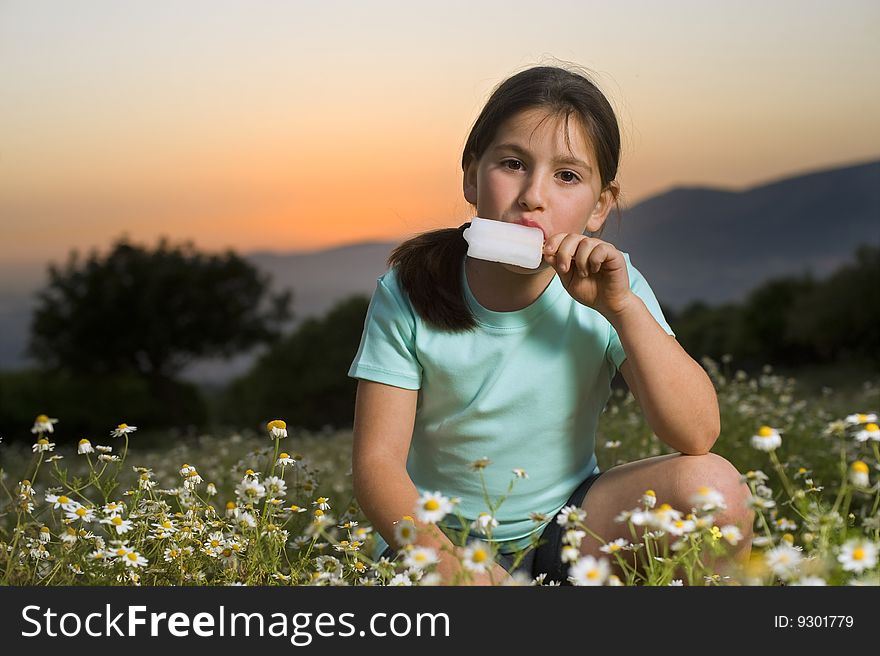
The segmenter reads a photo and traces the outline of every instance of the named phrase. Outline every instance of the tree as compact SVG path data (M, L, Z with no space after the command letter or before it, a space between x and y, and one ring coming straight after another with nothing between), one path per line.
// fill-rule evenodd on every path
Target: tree
M231 384L221 407L222 419L233 424L258 426L274 418L284 419L291 425L310 430L318 430L328 425L338 428L352 426L357 382L346 375L359 346L370 299L364 296L353 296L339 302L324 317L308 319L294 332L276 344L256 362L251 371Z
M269 293L269 278L230 250L221 255L207 255L197 252L191 242L172 247L164 237L153 251L130 243L123 236L104 259L93 251L84 263L73 250L65 267L49 267L49 284L40 292L32 319L29 352L45 366L85 376L143 375L163 401L173 392L171 382L193 359L216 356L227 357L262 343L272 343L280 337L282 325L290 318L291 292Z

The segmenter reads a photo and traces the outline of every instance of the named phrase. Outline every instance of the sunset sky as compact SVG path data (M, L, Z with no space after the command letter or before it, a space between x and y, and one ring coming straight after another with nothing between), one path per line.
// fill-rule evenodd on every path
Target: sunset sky
M641 1L537 3L533 0L405 2L207 0L199 2L157 2L0 0L0 264L61 260L71 248L105 250L123 232L141 243L154 243L159 235L192 240L202 249L301 251L366 240L395 240L429 228L460 224L472 214L461 193L460 151L473 121L496 83L530 65L562 60L590 68L617 111L624 142L620 174L625 207L676 185L708 185L738 189L802 173L880 158L880 82L880 3L856 0L718 3Z

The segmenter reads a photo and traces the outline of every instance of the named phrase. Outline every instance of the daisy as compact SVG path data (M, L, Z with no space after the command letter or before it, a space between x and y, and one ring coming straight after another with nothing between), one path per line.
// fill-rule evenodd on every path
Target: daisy
M122 559L127 567L145 567L148 563L147 559L136 552L137 551L129 550Z
M414 543L416 536L416 528L414 523L409 516L405 517L394 525L394 535L396 543L403 545L408 545Z
M801 551L794 547L783 541L780 545L767 551L764 556L766 564L777 576L784 579L791 578L796 572L802 560L802 556Z
M235 514L235 522L239 529L242 530L252 529L256 527L256 520L253 514L236 509Z
M751 437L751 445L758 450L769 452L774 450L781 445L781 436L778 430L767 426L761 426L756 434Z
M880 426L875 423L870 423L865 426L865 428L854 435L855 439L860 442L865 442L868 440L876 441L880 442Z
M110 446L101 445L97 445L94 447L97 452L104 453L108 453L112 452L112 447Z
M266 491L264 486L256 481L245 477L236 487L235 492L239 499L246 503L254 503L266 496Z
M570 545L564 545L561 550L561 561L564 563L568 563L575 562L580 556L580 552L578 548L574 546Z
M66 511L71 510L75 510L79 503L65 495L56 495L47 493L45 497L46 502L53 504L53 508L56 509L61 508Z
M55 443L50 443L46 438L40 438L32 447L32 451L35 453L40 452L51 451L55 448Z
M163 560L166 562L171 562L181 557L182 553L177 545L172 545L164 550L163 555Z
M585 556L580 558L570 567L568 579L574 586L602 586L610 574L610 565L604 557L598 560L592 556Z
M60 537L61 541L68 545L75 544L78 538L78 532L72 527L68 526L66 530Z
M674 519L667 523L664 527L670 534L678 536L687 534L692 532L696 529L695 524L692 520L680 519Z
M877 414L873 413L868 414L852 414L847 416L844 421L848 424L853 425L857 425L869 423L876 423L878 419Z
M45 543L51 541L51 533L49 527L44 526L40 528L39 537L40 541Z
M411 547L405 551L404 563L406 567L420 570L435 564L439 561L438 556L435 550L427 547Z
M133 528L131 520L124 520L118 515L113 515L100 521L113 527L119 535L126 533Z
M600 551L609 554L613 554L619 551L627 548L630 544L626 539L622 538L618 538L613 541L606 544L600 547Z
M799 579L789 583L788 585L793 586L827 586L827 581L819 576L804 576Z
M404 573L398 573L389 581L388 586L412 586L413 584L411 578Z
M567 529L562 538L562 543L578 547L580 547L582 540L586 536L586 532L578 529Z
M656 504L656 493L651 489L645 491L640 499L640 503L647 509L652 509Z
M452 511L452 505L450 499L444 496L440 492L436 491L432 493L425 492L419 498L415 510L416 517L422 522L433 524L443 519L448 513Z
M290 456L288 453L283 452L278 456L277 464L282 465L294 465L296 461L292 458Z
M524 469L518 468L514 468L512 471L516 478L523 479L527 479L528 475Z
M177 532L177 528L173 520L166 517L162 519L158 522L152 524L155 531L159 533L166 534L165 536L172 534Z
M478 540L472 540L463 551L462 565L471 572L480 573L486 573L494 564L494 557L489 546L485 543Z
M575 527L582 523L586 516L586 512L581 508L574 505L564 507L560 510L556 520L559 525L565 527Z
M285 421L281 420L275 420L268 422L267 429L270 435L274 439L286 438L288 434Z
M120 514L124 509L124 504L115 501L113 502L109 502L104 506L102 510L105 514L109 515L113 515Z
M31 430L32 433L41 433L43 432L54 433L54 424L58 422L58 418L50 418L46 415L38 415L35 420L34 425Z
M649 525L657 529L665 530L674 523L682 519L682 513L671 506L670 504L664 503L650 514Z
M109 434L113 437L121 437L127 434L135 432L137 430L137 426L129 426L124 423L122 423L117 426L117 428L112 430Z
M775 522L776 528L781 531L791 531L797 529L797 524L793 521L783 517L779 517Z
M725 508L724 498L722 494L713 488L706 486L702 486L697 489L696 493L691 496L690 501L696 510L705 511L711 511Z
M95 514L93 508L87 508L79 504L75 509L66 511L67 518L71 521L75 521L78 520L84 522L91 522L95 520Z
M489 512L481 512L476 519L471 523L472 528L485 535L487 534L490 528L494 528L498 526L498 522Z
M95 449L92 447L91 442L87 439L83 438L78 442L77 453L81 455L84 454L94 453Z
M735 546L737 544L744 538L739 528L733 525L725 525L720 528L721 536L730 544Z
M271 476L266 478L263 482L268 497L273 498L279 498L284 496L287 490L286 483L284 480L276 476Z
M315 506L322 511L326 511L331 509L329 502L329 498L324 497L320 497L311 503Z
M842 564L845 571L852 571L860 573L867 569L871 569L878 563L878 549L877 545L862 538L855 538L848 541L842 545L840 553L836 559Z
M145 471L140 474L138 482L139 489L146 490L151 490L157 485L156 481L151 480L151 472Z
M852 463L850 470L850 481L857 487L866 488L870 486L869 475L869 469L866 463L859 460L857 460Z

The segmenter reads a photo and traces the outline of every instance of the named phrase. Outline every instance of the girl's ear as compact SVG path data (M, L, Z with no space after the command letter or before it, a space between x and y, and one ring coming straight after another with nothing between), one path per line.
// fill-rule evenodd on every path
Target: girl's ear
M477 160L472 154L469 160L463 171L463 190L465 198L469 204L476 206L477 202Z
M620 192L620 188L619 184L616 180L612 180L601 193L598 201L589 218L585 229L593 233L598 232L604 224L610 211L616 200Z

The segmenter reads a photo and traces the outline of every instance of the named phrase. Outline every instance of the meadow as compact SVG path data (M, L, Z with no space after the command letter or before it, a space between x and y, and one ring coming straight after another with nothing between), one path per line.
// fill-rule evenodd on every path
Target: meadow
M371 560L372 531L351 492L351 430L308 433L289 428L283 417L268 423L264 429L146 440L150 427L96 427L95 436L65 435L63 417L40 416L20 430L33 440L3 440L0 451L0 583L16 585L437 585L436 552L410 544L395 560ZM581 585L880 585L880 430L876 413L880 400L878 380L855 381L844 391L824 388L815 394L803 394L797 380L766 369L756 377L732 369L730 361L702 360L715 384L722 413L722 433L713 450L736 465L751 489L755 521L750 561L723 573L712 571L704 558L744 538L734 527L716 526L712 515L725 502L711 489L701 490L690 508L671 508L647 490L619 520L630 524L633 540L604 545L602 558L580 557L577 546L589 530L589 518L571 508L562 514L566 529L563 556L570 565L570 583ZM601 469L669 451L650 431L632 396L616 389L600 422L596 449ZM461 533L462 584L495 561L490 547ZM443 522L456 513L454 500L440 495L423 495L412 515L421 522ZM473 523L472 532L490 537L496 502L490 499L486 514ZM413 518L400 518L397 538L411 543L417 531ZM545 581L517 574L507 584L542 585ZM624 552L634 552L639 568L625 566ZM623 566L623 576L611 574L612 561ZM493 466L491 462L476 462L475 469Z

